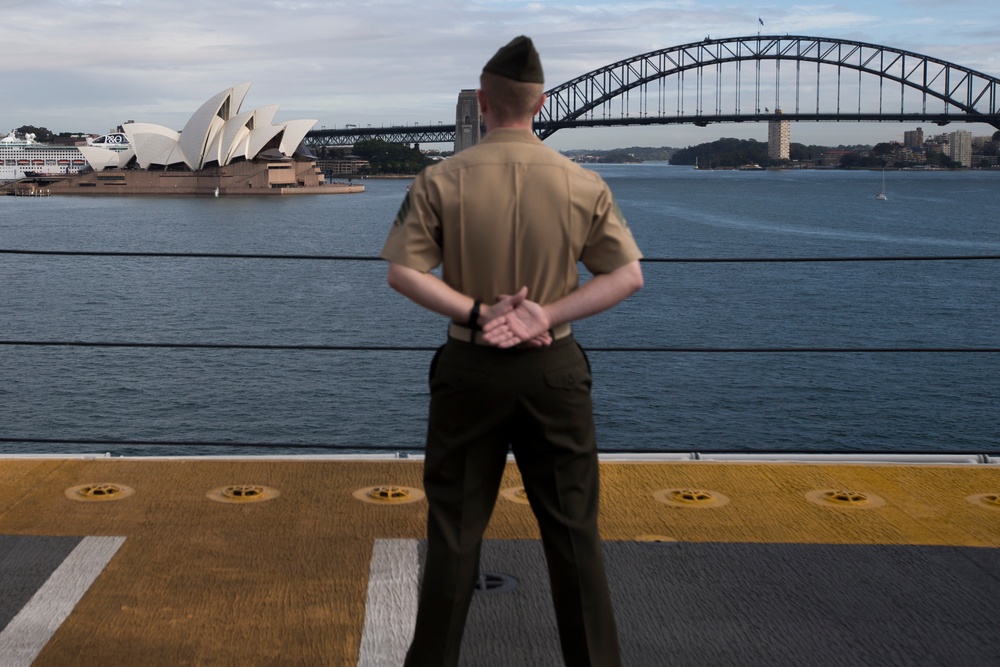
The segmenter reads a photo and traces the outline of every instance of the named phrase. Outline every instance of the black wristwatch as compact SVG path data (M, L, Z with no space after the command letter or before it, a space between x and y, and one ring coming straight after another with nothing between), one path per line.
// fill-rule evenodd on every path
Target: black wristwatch
M480 330L481 328L478 322L482 300L480 299L475 299L474 303L470 311L469 318L466 326L471 329L476 330Z

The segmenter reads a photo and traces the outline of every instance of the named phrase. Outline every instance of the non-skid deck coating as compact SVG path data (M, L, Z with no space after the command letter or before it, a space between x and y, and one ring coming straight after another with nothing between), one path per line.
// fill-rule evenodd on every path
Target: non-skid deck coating
M159 460L101 459L0 459L0 655L40 666L113 665L396 665L405 647L412 619L424 535L425 503L380 505L358 501L352 492L379 484L420 488L420 460ZM1000 597L1000 507L967 499L1000 492L1000 465L884 465L681 462L603 462L601 526L626 665L990 665L1000 657L1000 634L994 630L996 602ZM476 594L462 654L465 665L561 665L543 558L529 506L500 497L487 537L482 568L516 583L512 589ZM213 502L208 496L218 488L242 484L262 484L281 493L272 500L243 504ZM121 501L83 502L66 498L66 489L93 483L115 483L135 490ZM806 496L826 490L854 491L885 502L836 508L810 501ZM707 491L724 505L681 507L659 501L671 488ZM510 469L504 487L518 487L516 469ZM44 610L66 609L62 622Z

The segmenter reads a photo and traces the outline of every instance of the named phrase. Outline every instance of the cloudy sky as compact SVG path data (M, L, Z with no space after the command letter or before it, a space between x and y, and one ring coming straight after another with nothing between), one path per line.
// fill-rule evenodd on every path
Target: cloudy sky
M234 84L253 81L243 109L279 103L277 121L313 117L322 126L452 123L459 90L476 87L479 69L498 47L519 33L532 36L542 55L548 86L553 86L607 64L639 54L696 40L756 34L761 18L764 33L805 35L865 41L933 56L1000 77L1000 2L993 0L844 0L837 2L778 2L774 0L565 0L526 2L507 0L330 0L318 2L291 0L0 0L0 133L27 124L55 130L104 133L125 120L159 123L178 130L203 101ZM607 148L619 146L685 146L726 136L767 140L763 123L701 127L665 127L560 131L548 141L557 148ZM829 144L870 142L902 138L903 127L896 124L799 124L793 125L792 141ZM992 134L988 125L971 126L975 134Z

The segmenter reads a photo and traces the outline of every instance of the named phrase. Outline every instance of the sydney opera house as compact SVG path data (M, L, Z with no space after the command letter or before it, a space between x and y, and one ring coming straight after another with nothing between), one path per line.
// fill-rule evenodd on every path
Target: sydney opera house
M127 137L127 147L120 145L110 148L92 145L78 147L93 170L50 186L51 193L102 194L295 194L362 191L362 186L326 185L314 157L300 145L317 120L274 121L279 105L266 106L248 111L239 110L252 83L248 82L222 91L204 103L190 118L180 132L157 124L130 122L121 125L121 133Z

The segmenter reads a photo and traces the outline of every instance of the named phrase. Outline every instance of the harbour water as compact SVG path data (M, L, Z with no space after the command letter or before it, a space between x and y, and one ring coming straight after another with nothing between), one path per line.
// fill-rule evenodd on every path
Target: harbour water
M595 166L611 184L644 253L649 259L886 257L892 261L806 262L644 262L646 287L618 309L577 324L577 338L590 350L599 438L604 450L681 451L1000 452L1000 353L912 351L916 349L1000 347L1000 260L900 261L900 257L1000 255L1000 172L888 172L888 202L876 201L882 174L862 171L709 172L659 164ZM0 452L105 452L131 455L380 452L418 449L423 439L429 350L368 350L364 347L435 347L444 336L444 323L391 291L385 284L385 265L376 258L408 180L367 180L365 194L323 197L259 198L0 198L0 249L350 256L352 260L81 256L0 254L0 341L355 346L350 350L99 347L0 344ZM80 440L235 443L231 447L79 444ZM238 443L333 445L330 450L248 447ZM787 348L834 348L853 351L799 352ZM18 438L66 443L12 442Z

